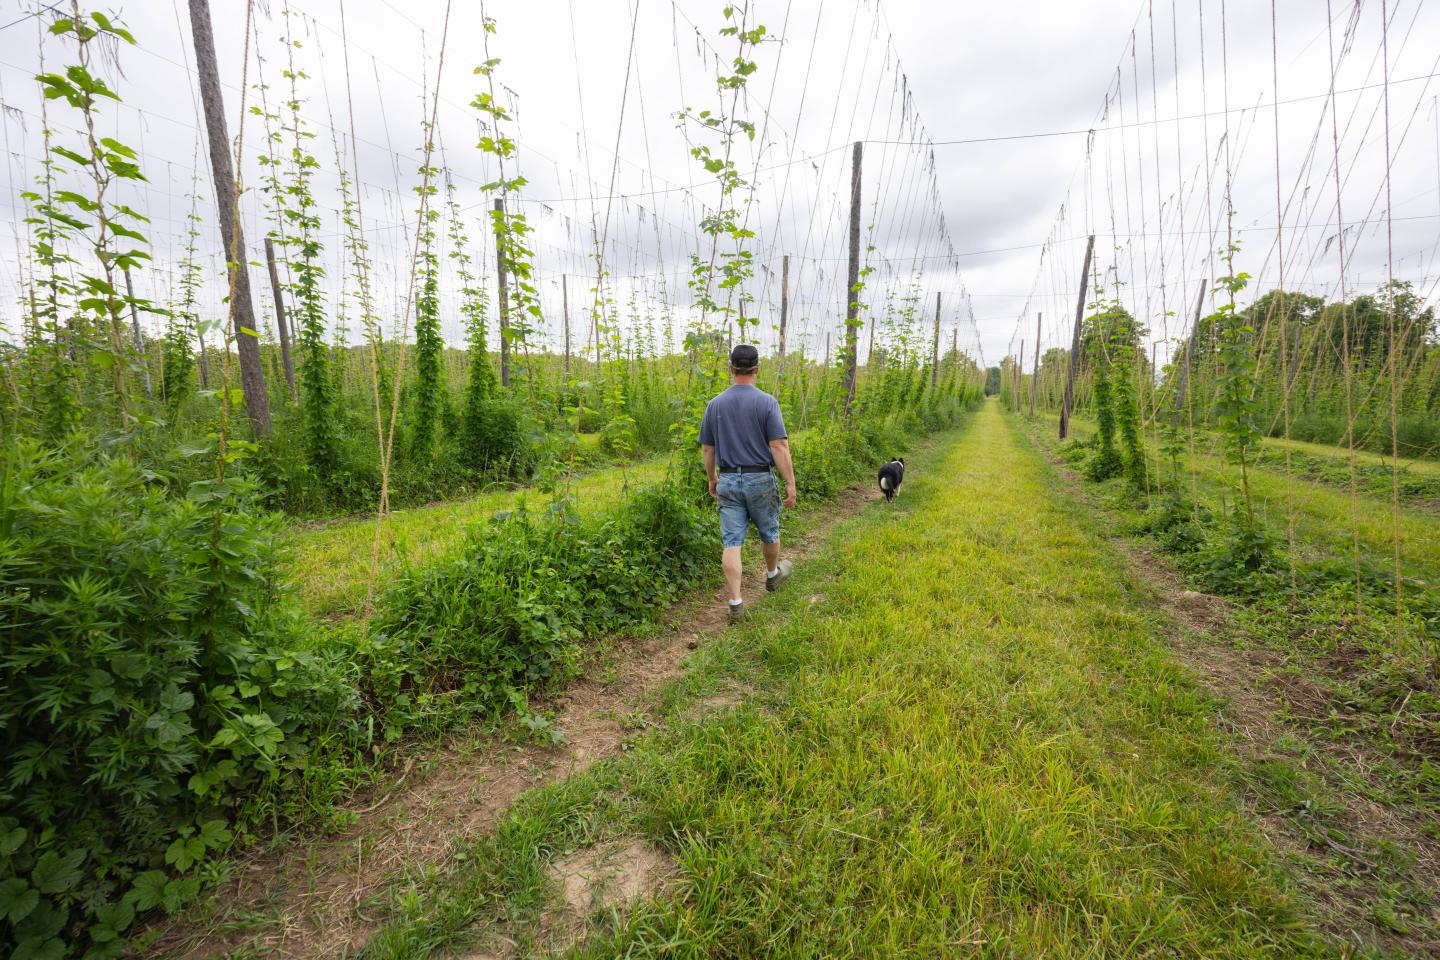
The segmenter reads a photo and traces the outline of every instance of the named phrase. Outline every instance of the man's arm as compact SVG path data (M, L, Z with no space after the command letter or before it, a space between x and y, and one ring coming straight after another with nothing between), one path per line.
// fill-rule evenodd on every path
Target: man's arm
M769 446L776 465L786 483L786 494L783 502L785 507L794 507L797 499L796 484L792 457L787 438L783 437L769 442Z
M712 498L717 498L716 448L711 444L702 444L702 460L708 479L708 489Z

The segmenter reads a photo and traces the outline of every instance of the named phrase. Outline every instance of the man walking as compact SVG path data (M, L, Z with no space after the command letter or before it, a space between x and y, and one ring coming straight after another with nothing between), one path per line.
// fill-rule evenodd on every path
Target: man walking
M781 497L772 470L777 467L787 486L782 505L792 508L796 502L796 486L788 438L777 399L754 386L760 360L756 346L740 343L729 354L733 385L708 403L698 435L711 495L718 503L722 534L722 562L729 598L729 622L733 624L744 619L741 550L752 521L760 535L767 572L767 590L776 591L790 575L792 562L779 559Z

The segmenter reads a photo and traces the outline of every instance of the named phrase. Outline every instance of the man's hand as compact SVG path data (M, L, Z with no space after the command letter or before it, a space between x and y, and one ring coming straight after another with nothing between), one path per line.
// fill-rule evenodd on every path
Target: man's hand
M786 493L783 502L784 507L788 508L795 507L797 500L797 490L792 456L787 438L780 438L769 442L769 446L776 466L786 485Z
M708 491L712 499L718 500L717 487L717 477L716 448L710 444L702 444L701 449L703 467L708 477Z

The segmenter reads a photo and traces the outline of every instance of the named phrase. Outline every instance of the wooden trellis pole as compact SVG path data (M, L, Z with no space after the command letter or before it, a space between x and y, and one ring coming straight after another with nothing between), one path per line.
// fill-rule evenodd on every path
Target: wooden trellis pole
M1075 380L1080 351L1082 322L1088 290L1088 282L1094 247L1095 236L1091 234L1088 239L1081 274L1080 290L1077 301L1071 351L1067 368L1067 376L1059 423L1059 439L1063 440L1068 437L1070 413L1072 408Z

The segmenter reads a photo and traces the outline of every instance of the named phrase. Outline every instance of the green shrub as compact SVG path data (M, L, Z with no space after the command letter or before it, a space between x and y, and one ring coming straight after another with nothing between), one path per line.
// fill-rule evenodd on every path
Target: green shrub
M525 476L533 466L535 456L526 415L520 401L508 398L476 402L467 413L466 429L462 433L458 455L459 461L473 471L482 472L493 479L513 479Z
M834 498L840 489L860 475L862 471L861 463L851 454L844 429L837 425L826 425L792 441L792 458L795 464L797 497L808 502L824 501Z
M22 956L61 956L64 943L90 942L96 956L118 955L121 934L137 912L159 906L172 910L199 891L201 862L230 842L231 813L240 796L305 764L303 728L309 717L345 711L347 690L327 692L313 681L310 661L281 653L293 627L277 597L274 576L274 524L252 512L253 485L244 480L195 482L182 497L122 458L47 451L19 440L6 447L0 471L0 742L6 762L0 784L0 940Z
M665 450L670 443L671 427L678 419L681 403L680 398L649 395L630 404L630 415L633 419L636 448L641 451L656 452Z
M1143 515L1137 526L1137 532L1148 534L1156 539L1165 552L1180 554L1190 554L1201 548L1206 541L1206 525L1212 521L1212 515L1207 508L1193 503L1181 494L1173 493L1154 503Z
M1248 523L1242 512L1235 510L1223 523L1206 526L1204 539L1195 550L1181 556L1181 568L1195 578L1201 587L1209 592L1243 596L1256 595L1274 587L1280 560L1275 542L1262 525Z
M713 556L716 536L714 515L687 502L672 487L650 486L630 495L623 508L584 518L561 502L540 515L521 508L472 527L460 552L449 561L395 585L380 599L380 614L365 645L358 652L364 695L381 713L389 740L413 726L440 727L465 717L492 713L511 702L518 691L572 671L581 637L626 627L646 620L684 588L694 584Z

